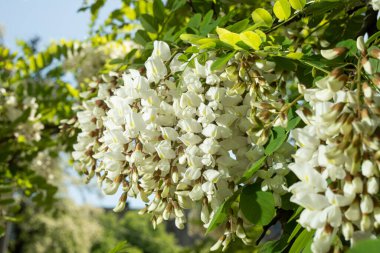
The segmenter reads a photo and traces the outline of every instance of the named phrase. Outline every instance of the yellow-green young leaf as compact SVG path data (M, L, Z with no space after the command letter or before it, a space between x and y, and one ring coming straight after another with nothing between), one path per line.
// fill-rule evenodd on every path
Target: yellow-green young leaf
M296 10L302 10L306 4L306 0L289 0L291 7Z
M274 13L276 16L280 21L285 20L289 18L291 14L291 7L288 1L289 0L277 0L273 8Z
M288 54L287 53L286 57L289 58L297 60L301 59L303 55L303 53L299 52L293 52Z
M180 39L186 42L189 42L193 44L198 44L198 41L202 39L204 39L204 37L192 34L181 34L180 37Z
M216 47L216 43L212 41L204 43L202 43L199 47L199 49L205 49L214 48Z
M36 62L37 66L39 69L43 68L45 64L45 60L42 54L43 53L39 53L36 57Z
M270 13L266 10L262 8L257 8L256 10L252 12L252 18L255 23L261 26L264 26L271 27L273 23L273 19Z
M217 42L218 42L218 39L214 38L202 38L197 41L197 44L204 49L206 48L215 47Z
M69 92L73 97L78 98L79 96L79 91L72 86L70 84L66 83L66 87Z
M240 39L246 44L252 48L256 50L258 50L259 49L262 42L260 37L257 33L250 31L245 31L240 34Z
M256 29L255 32L257 34L260 36L262 42L265 42L266 40L266 34L260 30L258 29Z
M37 70L37 66L35 58L32 56L30 56L29 59L29 67L32 72Z
M235 44L241 41L240 36L239 34L231 32L225 29L221 28L217 27L219 28L216 28L216 31L219 36L219 39L223 42L232 46L236 49L240 49L240 47Z

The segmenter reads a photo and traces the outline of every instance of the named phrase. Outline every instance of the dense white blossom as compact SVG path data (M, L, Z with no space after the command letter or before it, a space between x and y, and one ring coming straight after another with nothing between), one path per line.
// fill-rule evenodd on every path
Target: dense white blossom
M359 239L371 238L376 235L375 231L379 226L374 210L378 210L379 172L378 151L380 147L377 134L380 124L380 116L378 108L380 107L380 95L364 82L359 84L357 90L349 90L346 86L347 76L339 70L334 70L330 75L316 82L316 88L306 88L301 86L299 90L303 93L306 101L311 105L310 109L304 107L297 112L307 126L293 131L293 136L299 148L294 156L294 162L289 167L299 180L288 189L292 194L291 201L305 208L301 214L298 221L304 228L316 230L312 245L313 252L328 252L336 234L341 232L346 240L350 240L352 244ZM357 45L359 50L363 52L363 59L367 59L364 54L366 50L362 38L358 38ZM364 102L358 100L357 92L364 92ZM372 66L366 66L368 59L363 65L363 70L370 74L368 70Z
M248 112L250 96L247 92L237 95L230 92L232 82L227 77L223 77L210 70L212 59L201 65L196 59L194 66L183 67L184 63L178 60L178 55L172 56L167 43L155 41L152 55L145 62L146 75L142 75L139 71L130 69L121 75L114 73L104 77L102 82L93 86L97 91L97 95L85 101L77 115L79 127L82 131L78 136L78 142L74 147L73 157L77 162L77 169L92 177L95 172L98 176L98 182L106 194L114 194L120 186L124 192L114 210L121 211L124 207L127 196L138 197L147 202L146 212L153 213L153 225L173 217L178 228L183 228L186 221L183 209L188 208L191 202L202 206L200 216L206 227L219 205L237 189L234 183L240 178L246 166L257 158L249 159L242 150L248 151L251 146L245 129L240 127ZM169 71L173 72L182 71L178 80L168 76ZM153 200L147 199L150 195L154 196Z

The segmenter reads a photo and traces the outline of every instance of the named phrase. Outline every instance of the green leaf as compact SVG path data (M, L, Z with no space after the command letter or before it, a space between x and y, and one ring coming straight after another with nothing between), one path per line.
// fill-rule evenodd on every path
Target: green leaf
M262 44L261 38L258 34L252 31L245 31L240 34L240 39L246 44L252 48L256 50L257 50L260 48L261 42Z
M223 57L218 58L217 60L212 63L211 67L211 71L214 71L222 69L235 54L235 52L231 52Z
M147 32L143 30L139 30L135 33L134 40L135 42L141 45L144 45L151 41L151 39L147 33Z
M153 5L153 11L154 17L158 20L163 21L165 17L165 8L161 0L154 0Z
M264 153L268 156L270 155L280 148L283 143L287 140L287 133L284 128L280 127L275 127L272 129L272 133L268 143L265 148Z
M296 10L302 10L306 4L306 0L289 0L291 7Z
M199 26L201 22L202 17L200 13L195 14L193 17L192 16L188 23L188 27L195 29L197 29Z
M301 229L302 227L298 222L296 226L289 237L287 241L288 243L292 241L292 240L298 233Z
M247 27L249 23L249 19L244 19L240 21L235 23L234 24L227 27L226 28L227 30L232 32L239 33L245 30Z
M295 112L293 108L289 110L288 115L288 123L286 129L286 131L289 131L297 127L297 126L301 120L301 119Z
M277 0L273 8L274 13L279 20L281 21L285 20L289 18L291 14L291 7L288 1L289 0Z
M231 46L236 49L240 49L241 48L236 45L237 42L241 41L240 36L239 34L228 31L227 29L217 27L216 31L219 36L219 39L223 42Z
M298 253L303 252L303 251L311 240L314 234L314 231L307 231L305 228L297 238L293 244L289 251L289 253Z
M270 13L266 10L262 8L257 8L256 10L252 12L252 18L255 23L256 24L260 26L271 27L273 23L273 19Z
M254 224L261 225L266 225L270 223L275 215L275 205L274 201L273 194L269 192L265 192L261 191L260 185L256 183L256 184L249 185L243 188L240 198L240 204L239 206L242 212L247 219Z
M377 240L366 240L357 242L352 248L347 251L347 253L375 253L379 252L380 246L380 239L375 239Z
M147 32L156 33L158 30L158 23L156 19L150 15L148 14L143 14L140 16L140 20L141 24Z
M185 5L186 4L186 0L178 0L174 1L174 4L173 4L171 9L173 12L179 9Z
M224 223L228 216L228 212L231 207L232 204L236 199L240 193L241 191L241 189L240 189L237 191L225 201L224 202L217 210L214 215L206 232L207 233L211 232L213 230L221 224Z
M366 42L367 47L368 46L374 41L378 38L380 37L380 31L377 32L370 37ZM377 23L378 27L379 31L380 29L380 18Z
M259 170L265 161L267 157L265 156L264 156L252 164L252 165L243 175L238 184L243 183L251 178L257 170Z
M202 39L204 39L204 37L198 35L190 34L181 34L180 37L180 39L186 42L188 42L194 44L198 44L198 41Z

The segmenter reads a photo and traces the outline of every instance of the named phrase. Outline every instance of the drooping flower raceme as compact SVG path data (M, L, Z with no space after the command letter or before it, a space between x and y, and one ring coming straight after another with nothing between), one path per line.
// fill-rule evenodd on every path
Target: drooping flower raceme
M152 55L147 60L145 64L146 73L142 75L139 70L130 69L121 74L112 73L94 86L95 95L83 94L89 96L78 113L78 125L82 132L78 136L78 142L74 147L73 157L77 161L76 168L91 177L96 174L104 193L113 195L120 187L124 191L114 211L123 211L127 196L138 197L148 203L142 212L153 213L153 225L173 217L178 228L183 228L186 221L183 209L190 208L194 203L202 209L200 217L206 228L217 209L237 188L236 183L253 158L246 155L252 146L246 133L252 124L246 119L251 99L249 92L238 94L231 92L234 82L225 75L211 71L212 59L202 64L195 57L186 62L179 61L179 55L172 56L167 43L155 41ZM234 220L226 234L223 246L227 245L239 226L239 237L248 241L242 231L242 218Z
M377 195L379 191L379 160L380 94L365 82L356 81L357 90L351 90L346 87L347 76L339 70L334 70L330 75L316 82L317 87L307 89L301 85L300 91L312 108L302 108L297 112L307 126L293 131L293 136L299 148L294 156L294 163L290 165L290 170L301 180L292 185L289 189L292 193L291 201L305 208L298 221L304 228L316 230L312 245L313 252L328 252L336 235L343 235L344 239L354 243L359 239L375 237L380 224L380 207ZM358 50L363 51L362 56L366 60L365 44L358 38ZM364 98L360 98L360 94L364 94ZM368 72L363 63L364 71Z

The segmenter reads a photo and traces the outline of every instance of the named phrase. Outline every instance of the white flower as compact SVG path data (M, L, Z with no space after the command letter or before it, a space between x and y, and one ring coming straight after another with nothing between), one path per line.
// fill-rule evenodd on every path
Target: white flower
M145 66L147 74L148 81L151 82L157 83L164 78L167 74L167 69L161 58L157 57L149 57L145 63Z
M156 150L158 154L161 159L173 159L176 157L176 153L175 152L172 148L171 146L171 142L166 140L160 142L159 143L156 147Z
M178 122L178 125L184 132L189 133L199 133L202 131L202 127L199 122L198 122L194 119L183 119Z
M220 147L219 143L214 139L212 138L206 138L200 146L199 146L202 151L207 154L213 154L217 153Z
M162 61L167 61L170 59L171 55L170 49L168 44L162 41L154 41L154 47L152 55L161 58Z
M161 127L161 130L163 138L167 140L175 141L178 137L179 136L177 132L174 128L168 127Z

